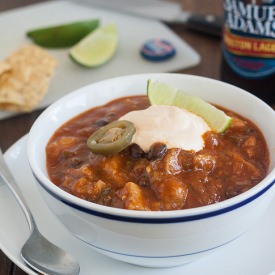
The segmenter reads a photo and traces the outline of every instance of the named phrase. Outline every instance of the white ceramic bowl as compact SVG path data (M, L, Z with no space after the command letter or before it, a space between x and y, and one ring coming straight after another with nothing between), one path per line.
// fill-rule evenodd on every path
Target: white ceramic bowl
M73 235L80 239L99 252L119 260L143 266L158 267L164 267L180 265L196 260L223 247L228 243L236 239L249 229L253 224L263 213L271 201L274 192L275 168L275 112L267 105L252 95L236 87L214 80L196 76L177 74L144 74L116 78L92 84L76 91L64 97L47 108L35 122L30 132L28 142L28 157L30 165L44 199L58 218ZM80 199L61 190L50 181L46 172L45 157L45 148L48 141L56 129L71 118L82 112L95 106L103 104L115 98L127 95L145 94L147 81L150 77L182 89L207 100L235 111L255 122L262 131L267 141L270 152L270 167L269 172L265 179L253 188L243 194L219 203L194 209L157 212L150 212L118 209L99 205Z

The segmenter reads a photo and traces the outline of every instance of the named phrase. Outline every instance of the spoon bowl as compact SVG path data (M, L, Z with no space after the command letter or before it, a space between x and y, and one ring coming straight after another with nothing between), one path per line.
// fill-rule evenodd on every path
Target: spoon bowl
M26 264L27 264L32 268L37 271L44 274L59 275L75 275L80 273L80 267L76 259L71 255L45 238L39 231L31 212L23 196L6 163L5 162L1 149L0 150L0 178L7 185L21 207L26 218L31 232L30 236L27 240L23 246L21 250L21 255Z

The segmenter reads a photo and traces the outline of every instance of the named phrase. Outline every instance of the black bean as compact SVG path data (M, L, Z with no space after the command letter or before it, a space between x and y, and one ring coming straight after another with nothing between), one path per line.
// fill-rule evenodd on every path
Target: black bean
M110 112L106 114L106 118L111 121L113 121L117 116L118 115L114 112Z
M144 187L149 187L149 181L148 177L144 176L142 176L138 181L139 186Z
M134 143L135 144L131 144L129 147L129 153L131 157L131 158L135 159L139 159L144 157L145 155L144 151L140 148L140 146Z
M101 127L106 125L109 124L109 120L106 118L101 118L97 120L93 123L98 127Z
M163 158L167 152L167 147L164 143L158 142L155 143L151 145L149 150L146 156L147 159L150 160L154 160Z

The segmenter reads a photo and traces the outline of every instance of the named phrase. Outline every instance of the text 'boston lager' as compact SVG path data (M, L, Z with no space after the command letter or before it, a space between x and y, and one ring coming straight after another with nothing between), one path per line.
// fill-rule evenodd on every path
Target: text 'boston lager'
M232 0L224 0L224 16L223 45L222 76L223 80L240 87L252 93L271 104L275 104L275 0L248 0L244 1Z

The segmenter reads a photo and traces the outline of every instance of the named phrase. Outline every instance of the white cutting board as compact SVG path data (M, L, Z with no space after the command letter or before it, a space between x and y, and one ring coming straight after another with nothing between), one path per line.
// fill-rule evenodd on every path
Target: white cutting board
M68 49L48 50L58 61L58 66L48 91L38 108L47 106L64 95L78 88L94 82L109 78L123 75L140 73L171 72L197 65L200 61L200 56L184 41L173 32L165 25L160 22L153 20L102 9L88 5L80 4L76 1L51 1L5 12L0 13L0 59L3 59L22 45L28 43L32 43L25 35L27 30L46 26L66 23L79 20L99 18L102 25L111 22L115 22L118 28L119 36L119 45L116 54L112 60L106 64L98 68L88 69L75 64L68 56ZM175 47L177 52L175 57L167 61L155 63L146 60L142 58L139 52L144 42L152 38L156 38L165 39L171 42ZM0 111L0 120L15 114L10 112Z

